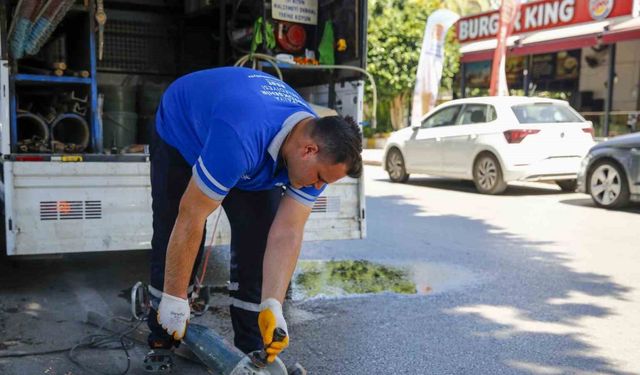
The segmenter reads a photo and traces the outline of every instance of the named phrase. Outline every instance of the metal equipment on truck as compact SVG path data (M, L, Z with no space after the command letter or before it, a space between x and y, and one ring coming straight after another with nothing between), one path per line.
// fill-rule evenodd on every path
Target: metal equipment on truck
M335 111L362 124L366 55L366 0L209 0L57 1L55 11L43 9L56 1L22 0L3 3L0 24L0 146L2 169L0 197L5 226L1 238L8 256L13 256L146 249L150 248L152 225L148 145L148 130L154 123L153 115L163 91L175 78L193 71L238 63L278 75L319 108L319 113ZM366 235L365 212L362 180L345 178L326 189L313 208L305 233L305 240L347 239L362 238ZM228 243L230 230L223 214L215 238L217 244Z

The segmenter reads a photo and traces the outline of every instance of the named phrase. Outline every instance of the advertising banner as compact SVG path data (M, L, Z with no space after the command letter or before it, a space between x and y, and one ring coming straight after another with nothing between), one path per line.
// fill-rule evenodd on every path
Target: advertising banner
M512 32L515 22L516 17L520 7L520 0L502 0L497 37L497 47L494 53L489 94L490 96L503 95L509 95L506 74L506 49L507 39Z
M442 75L445 39L448 29L459 19L459 15L451 11L444 9L439 9L431 14L428 19L426 24L416 77L416 82L413 95L411 117L411 124L418 124L423 115L429 111L435 104Z

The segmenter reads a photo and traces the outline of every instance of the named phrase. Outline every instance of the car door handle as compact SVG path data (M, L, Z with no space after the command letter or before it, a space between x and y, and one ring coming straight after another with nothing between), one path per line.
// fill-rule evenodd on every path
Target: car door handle
M440 142L441 141L441 137L437 137L435 138L436 142Z
M472 135L468 135L468 139L473 140L477 138L477 135L475 134L470 134Z

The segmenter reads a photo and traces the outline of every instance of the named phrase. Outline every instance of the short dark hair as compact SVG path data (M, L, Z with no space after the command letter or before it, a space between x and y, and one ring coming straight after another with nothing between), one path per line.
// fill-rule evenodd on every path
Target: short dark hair
M361 156L362 148L362 135L359 127L351 117L330 116L314 119L312 124L310 134L314 141L318 143L320 156L324 160L332 164L344 163L347 167L347 176L354 178L359 178L362 174L362 160Z

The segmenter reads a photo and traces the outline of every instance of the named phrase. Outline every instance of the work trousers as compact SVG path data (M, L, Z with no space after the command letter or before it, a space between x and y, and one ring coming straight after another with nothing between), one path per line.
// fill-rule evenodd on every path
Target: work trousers
M234 345L245 353L264 348L257 322L261 293L263 260L269 230L275 216L283 192L282 187L264 191L245 191L233 188L223 200L222 205L229 220L231 229L230 285L229 290L232 302L230 311L234 333ZM157 310L163 288L166 253L171 232L178 214L180 200L188 184L192 174L192 167L187 163L178 150L162 140L154 129L152 136L151 155L151 175L153 222L153 230L151 258L150 286L152 305L148 323L151 332L148 339L151 348L169 348L176 344L157 322ZM191 284L195 280L196 270L199 268L204 247L205 233L191 276Z

